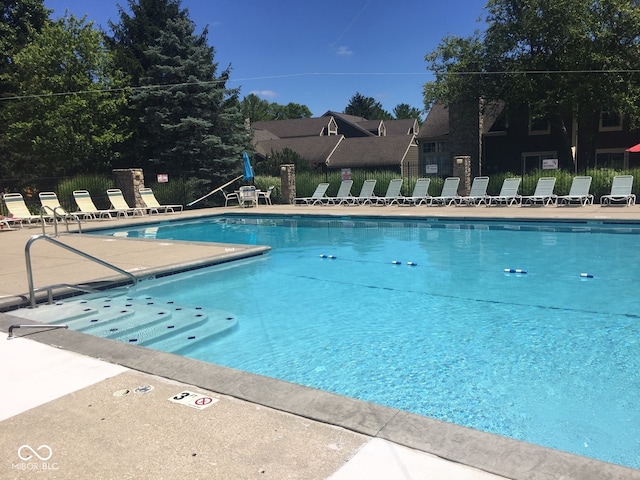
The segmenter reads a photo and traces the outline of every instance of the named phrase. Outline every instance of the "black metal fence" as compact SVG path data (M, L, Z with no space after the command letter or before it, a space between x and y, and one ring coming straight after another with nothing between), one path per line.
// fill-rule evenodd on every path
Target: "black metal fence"
M97 208L106 209L110 206L106 191L115 186L110 175L81 175L72 177L45 177L26 180L17 178L0 178L0 193L20 192L33 213L37 213L40 207L39 192L52 191L57 194L62 206L69 211L76 211L76 206L71 193L75 190L89 190ZM310 196L319 183L326 182L330 184L327 195L335 196L342 180L346 178L353 180L352 195L358 195L365 180L376 179L375 195L383 196L391 179L403 178L402 195L410 195L419 175L402 174L399 169L352 168L347 170L339 170L322 172L314 171L298 172L296 176L296 196L301 197ZM488 190L489 195L497 195L506 177L522 177L519 194L533 195L538 179L543 176L556 176L555 193L561 195L569 193L571 183L576 174L560 170L537 170L524 175L508 173L491 174ZM203 194L194 182L173 174L165 184L155 177L147 178L146 185L152 188L161 203L180 204L186 205ZM588 169L577 174L592 176L591 192L598 203L600 196L610 193L612 181L615 175L629 174L634 176L633 192L640 197L640 166L625 171L606 168ZM270 186L276 187L271 198L274 204L280 201L280 178L274 177L258 176L252 181L258 188L266 190ZM436 175L420 175L431 178L429 193L434 196L441 192L444 177ZM194 208L224 204L224 196L219 193L197 204ZM8 215L4 202L0 202L0 215ZM404 171L418 171L405 167Z

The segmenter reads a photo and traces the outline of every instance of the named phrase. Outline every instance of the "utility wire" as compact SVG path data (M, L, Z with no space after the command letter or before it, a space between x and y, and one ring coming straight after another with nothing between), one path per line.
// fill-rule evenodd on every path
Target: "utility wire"
M306 73L298 73L262 76L237 79L214 80L203 82L186 82L171 84L160 84L140 86L131 86L93 90L85 90L36 94L30 94L0 97L0 101L17 100L88 94L119 92L129 90L138 90L161 89L187 86L210 85L227 82L231 83L282 78L321 76L415 76L428 75L430 72L310 72ZM435 75L443 75L447 74L463 76L470 75L511 75L568 74L597 74L640 73L640 69L610 69L608 70L525 70L503 71L474 71L448 72Z

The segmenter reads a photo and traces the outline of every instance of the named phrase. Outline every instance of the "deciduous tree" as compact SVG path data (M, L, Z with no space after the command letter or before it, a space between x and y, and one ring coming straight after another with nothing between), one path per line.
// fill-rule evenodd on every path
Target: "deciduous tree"
M565 136L569 130L562 119L577 113L578 125L578 162L581 167L592 165L595 152L593 140L597 131L599 114L603 111L616 112L636 122L640 117L640 76L637 72L637 60L640 56L640 3L636 0L565 0L554 2L543 0L490 0L486 7L486 32L467 38L447 37L426 59L436 77L435 81L425 84L425 104L428 108L437 98L449 102L476 96L486 101L499 100L506 102L508 112L526 108L531 114L547 116ZM569 139L564 140L565 151L570 145Z
M122 141L125 135L118 113L119 106L126 102L122 75L114 69L111 57L102 42L102 34L89 23L71 16L66 16L55 22L46 22L40 33L35 33L27 45L13 55L10 82L17 87L16 96L3 102L6 122L6 133L3 140L8 154L3 165L15 175L26 177L67 175L73 173L103 171L111 166L113 146Z

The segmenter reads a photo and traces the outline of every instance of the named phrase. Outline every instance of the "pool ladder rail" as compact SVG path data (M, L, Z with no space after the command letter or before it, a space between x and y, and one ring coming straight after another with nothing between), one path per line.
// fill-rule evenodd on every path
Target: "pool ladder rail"
M97 291L97 289L85 286L62 283L38 288L34 288L32 264L31 259L31 247L36 241L43 240L53 244L112 270L128 278L133 286L137 285L138 280L133 274L80 250L65 244L53 238L43 234L34 236L29 239L25 247L25 256L27 271L29 290L29 299L31 308L35 308L36 304L36 292L43 291L47 291L48 303L52 303L53 299L53 290L57 288L67 288L89 293Z
M11 324L8 329L8 335L7 339L9 340L13 338L16 338L13 333L13 330L17 328L28 328L51 329L68 329L68 325L64 324L55 324L57 325L49 324Z

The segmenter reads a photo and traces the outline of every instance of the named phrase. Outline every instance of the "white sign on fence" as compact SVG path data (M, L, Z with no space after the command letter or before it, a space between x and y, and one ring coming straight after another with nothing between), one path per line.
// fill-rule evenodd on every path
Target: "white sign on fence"
M436 164L425 165L425 173L428 174L437 174L438 172L438 165Z
M558 169L558 159L543 159L542 162L542 168L546 170L549 169Z

